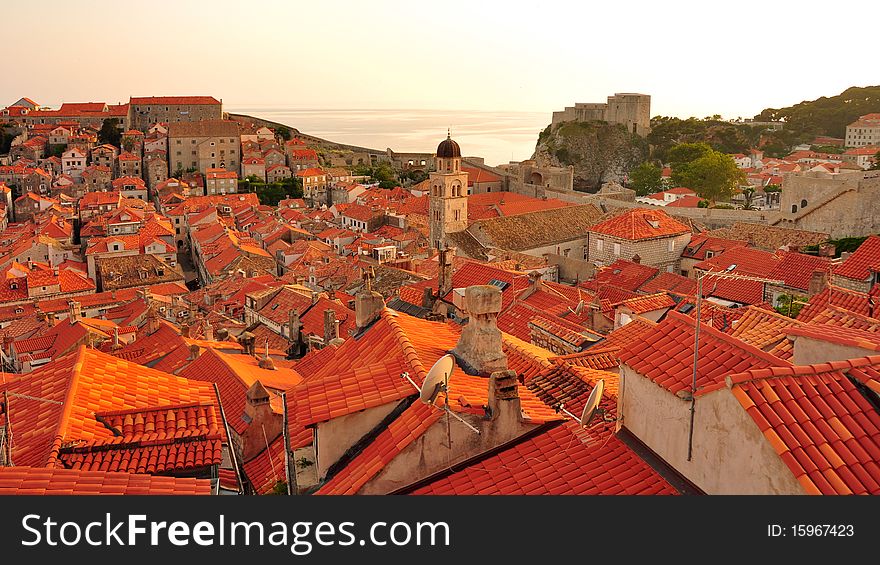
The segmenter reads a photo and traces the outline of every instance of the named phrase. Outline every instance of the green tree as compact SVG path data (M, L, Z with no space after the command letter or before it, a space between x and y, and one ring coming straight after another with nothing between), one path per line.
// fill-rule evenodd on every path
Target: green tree
M291 139L291 134L290 129L284 126L281 126L274 129L274 133L284 141L287 141Z
M103 144L110 144L119 147L122 135L119 129L119 122L117 118L108 118L103 121L102 126L98 133L98 139Z
M806 304L808 299L805 297L785 294L778 297L777 304L775 308L778 313L796 319L801 310Z
M682 186L685 186L676 180L676 174L683 173L689 164L712 151L712 149L707 143L701 142L695 143L681 143L674 146L669 149L666 155L666 162L671 167L673 181Z
M755 193L755 189L750 187L743 190L742 192L744 200L743 210L754 210L753 203Z
M134 138L127 137L122 139L122 147L125 152L131 152L134 148Z
M710 149L708 153L680 167L677 175L673 168L673 178L678 184L692 189L702 198L706 199L714 206L718 200L728 200L733 194L735 189L746 181L745 175L730 156Z
M644 162L630 172L629 179L629 183L636 192L637 196L644 196L662 190L663 186L662 169L650 162Z
M389 181L397 182L397 176L390 163L384 161L377 164L377 166L373 168L371 175L372 179L381 183Z
M880 151L878 151L874 156L873 158L874 162L870 168L870 170L880 170Z

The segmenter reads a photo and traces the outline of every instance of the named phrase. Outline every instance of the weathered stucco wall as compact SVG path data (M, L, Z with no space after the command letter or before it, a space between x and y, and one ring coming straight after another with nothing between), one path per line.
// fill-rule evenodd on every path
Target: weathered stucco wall
M622 364L619 412L623 417L622 424L675 469L708 494L804 494L798 482L773 449L754 422L727 388L697 397L694 428L692 461L687 461L690 402L681 399L642 376L626 365Z
M794 336L794 353L791 361L796 365L806 365L858 358L877 354L877 352L869 349L832 343L804 336Z
M397 401L386 404L337 418L318 424L316 436L318 477L322 478L326 476L327 469L334 463L354 444L377 425L398 405Z

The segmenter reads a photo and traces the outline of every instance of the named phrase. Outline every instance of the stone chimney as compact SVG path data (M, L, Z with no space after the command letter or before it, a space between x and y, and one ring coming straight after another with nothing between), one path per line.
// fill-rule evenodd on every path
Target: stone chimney
M200 347L194 343L189 346L189 350L188 361L192 361L196 360L199 356L200 352Z
M542 276L540 272L536 271L532 271L528 273L529 281L529 285L528 289L520 295L519 299L524 300L542 288Z
M320 295L317 291L312 291L311 296L311 301L312 305L316 304L318 302Z
M243 348L243 353L247 355L255 355L255 343L256 337L250 332L244 332L238 337L239 344L241 344Z
M113 336L112 341L111 350L117 350L122 348L119 338L119 329L116 325L113 329Z
M332 340L338 337L338 326L336 322L335 311L329 308L324 311L324 342L325 346L330 344Z
M812 273L808 287L808 293L810 297L820 293L828 284L828 273L823 270L817 270Z
M836 253L836 246L832 243L823 243L818 245L818 255L824 257L833 257Z
M36 312L36 318L40 321L46 321L47 319L47 314L41 310L38 309Z
M160 319L158 313L156 309L151 307L147 312L146 323L146 332L149 336L159 330L160 324Z
M490 285L469 286L465 292L465 305L469 320L462 330L459 340L453 352L461 361L480 374L486 376L497 371L507 370L507 358L502 349L501 333L497 326L497 317L501 310L502 299L500 288Z
M438 273L438 297L442 298L453 289L453 260L455 256L455 248L446 247L439 250L439 256L438 260L439 264Z
M245 420L250 423L242 434L242 459L246 461L252 458L266 448L267 443L272 443L282 432L283 417L279 414L275 414L270 406L271 395L258 379L251 386L246 393L246 403L244 409Z
M422 307L426 309L432 309L435 301L432 287L425 287L423 290Z
M372 268L363 270L362 276L364 280L364 288L355 296L355 306L356 326L359 331L365 328L380 316L385 307L385 303L381 294L372 290L372 283L375 278Z
M518 391L519 384L516 371L511 370L495 371L489 376L488 405L489 417L494 421L496 426L510 427L514 429L518 428L522 420L522 414L521 403Z
M210 322L207 318L204 325L204 339L208 341L214 341L214 334L213 327Z
M288 331L288 340L292 343L297 345L300 341L300 333L302 325L299 312L295 309L291 309L289 312Z
M68 302L69 310L69 320L71 324L77 322L81 317L81 304L76 301L72 300Z
M50 327L54 327L56 323L56 316L55 312L48 312L46 315L46 319L48 324Z

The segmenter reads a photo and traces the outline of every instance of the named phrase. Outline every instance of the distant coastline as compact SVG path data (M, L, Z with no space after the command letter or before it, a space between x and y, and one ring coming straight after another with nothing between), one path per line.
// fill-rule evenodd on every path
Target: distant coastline
M389 147L397 153L432 153L449 130L467 155L483 157L487 164L496 165L530 158L534 151L539 133L550 123L551 113L496 111L418 110L399 110L315 109L238 107L229 110L230 117L266 124L272 127L285 126L302 137L325 146L384 155Z

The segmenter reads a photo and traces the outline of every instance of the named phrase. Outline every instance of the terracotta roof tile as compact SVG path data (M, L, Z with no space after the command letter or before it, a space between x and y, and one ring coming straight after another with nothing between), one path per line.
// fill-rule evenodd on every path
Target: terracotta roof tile
M590 227L591 232L634 241L675 236L691 232L690 228L676 220L661 210L638 208L634 208Z
M211 481L206 479L184 478L113 472L22 466L0 467L0 495L103 495L107 494L124 495L211 495Z
M867 281L875 272L880 271L880 237L871 235L844 261L834 269L834 275L860 281Z
M688 390L692 387L693 354L695 329L695 320L676 312L670 312L664 320L620 352L620 361L672 393ZM697 390L716 384L726 375L754 368L791 365L786 362L728 335L722 333L707 325L701 325L697 386Z
M502 451L476 460L465 466L416 489L412 494L461 495L481 494L504 495L548 495L677 494L676 490L614 435L611 424L603 424L586 431L570 421L525 439Z
M756 377L753 371L731 377L733 394L753 420L808 494L880 494L880 467L875 463L880 455L880 414L856 388L844 373L864 375L864 371L875 372L880 360L880 356L841 362L847 368L832 370L829 364L801 367L776 368L772 377Z
M764 351L772 352L778 346L787 341L786 330L793 327L802 326L800 322L777 313L753 306L749 306L742 317L733 323L733 328L730 332L731 336L739 339Z

